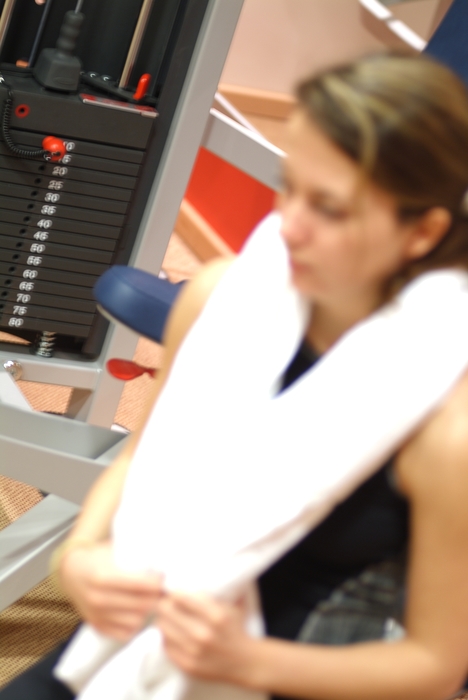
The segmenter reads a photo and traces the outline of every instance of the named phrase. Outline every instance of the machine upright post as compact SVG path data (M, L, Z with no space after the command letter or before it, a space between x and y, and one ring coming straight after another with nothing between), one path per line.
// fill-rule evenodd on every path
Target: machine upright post
M144 0L132 40L127 56L118 87L127 87L138 53L140 49L145 29L154 1L155 0Z
M0 55L2 50L5 39L16 2L16 0L6 0L0 17Z

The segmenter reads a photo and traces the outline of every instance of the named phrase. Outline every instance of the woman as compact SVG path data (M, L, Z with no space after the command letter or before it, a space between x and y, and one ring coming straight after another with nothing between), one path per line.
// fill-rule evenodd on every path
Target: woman
M260 590L268 637L257 639L244 630L243 600L234 605L199 596L166 592L157 575L129 575L115 568L109 536L110 524L122 492L127 466L138 437L94 487L71 537L56 557L61 585L87 621L103 633L120 640L130 639L155 612L168 656L180 668L193 676L260 690L276 697L346 700L446 699L463 686L468 664L468 603L465 584L468 576L468 518L465 505L468 494L468 378L463 378L442 407L425 422L393 459L368 480L308 536L260 578ZM278 204L282 217L281 233L288 250L292 283L314 309L300 350L284 376L282 389L290 385L349 330L376 310L409 281L424 271L446 267L468 267L468 228L464 203L468 182L468 100L465 89L448 71L424 58L382 57L365 59L306 81L298 89L299 105L290 123L284 186ZM167 336L167 361L157 389L163 384L173 355L227 264L215 263L186 289L170 320ZM358 614L328 625L327 610L346 615L358 600L369 622L362 631ZM1 700L25 697L24 678L0 694ZM399 620L400 584L407 557L407 590L404 617ZM42 697L73 697L56 683ZM395 639L391 645L375 638L380 636Z

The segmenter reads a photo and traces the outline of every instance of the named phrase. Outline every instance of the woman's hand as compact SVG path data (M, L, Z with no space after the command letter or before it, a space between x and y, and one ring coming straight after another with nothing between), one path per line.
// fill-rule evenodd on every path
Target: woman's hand
M154 614L158 599L161 594L161 577L154 574L130 574L117 569L113 559L112 545L108 543L99 543L92 547L77 548L67 553L62 559L58 573L61 586L85 620L103 634L123 642L127 641L145 626Z
M207 680L238 684L248 686L254 655L254 650L260 641L248 635L245 628L245 607L242 602L234 604L217 601L205 595L192 596L180 593L169 593L160 598L157 605L157 624L163 636L165 650L170 660L188 675Z

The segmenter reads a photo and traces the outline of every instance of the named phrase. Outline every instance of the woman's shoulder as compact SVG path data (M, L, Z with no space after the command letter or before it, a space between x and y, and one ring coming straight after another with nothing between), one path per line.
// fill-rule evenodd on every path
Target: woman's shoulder
M165 351L163 363L148 399L147 408L142 419L141 428L145 424L147 416L158 396L170 372L175 357L182 342L204 307L210 295L232 262L232 258L221 258L213 261L204 266L191 280L184 285L172 307L164 328L163 344Z
M209 297L218 283L232 263L234 258L218 258L204 265L200 270L189 282L185 284L177 298L166 323L163 343L166 348L177 347L203 309Z
M468 371L456 385L441 407L437 409L402 447L396 461L396 469L399 487L411 500L428 498L437 500L438 494L449 500L457 501L463 493L463 498L468 497Z

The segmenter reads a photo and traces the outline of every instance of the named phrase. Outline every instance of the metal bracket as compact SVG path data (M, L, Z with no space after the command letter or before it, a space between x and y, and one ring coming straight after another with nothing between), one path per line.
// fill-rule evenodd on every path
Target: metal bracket
M2 458L1 470L3 475L30 484L51 494L9 526L0 531L0 611L11 604L47 576L48 561L53 550L69 531L80 509L79 505L93 482L105 467L109 465L123 445L126 437L119 433L58 416L37 413L33 411L5 367L0 365L0 454Z
M47 576L49 559L54 549L67 535L79 510L78 506L56 496L50 495L20 518L0 532L0 611L12 604Z
M235 121L212 107L203 138L202 145L208 150L272 189L277 191L280 187L282 162L285 157L285 152L275 146L257 132Z
M10 363L6 362L2 365L0 365L0 405L8 405L15 408L26 410L32 410L28 402L16 384L16 379L6 366Z
M391 32L404 42L407 46L416 51L421 52L426 48L427 42L403 22L395 17L392 12L387 7L398 3L397 1L383 0L359 0L360 4L377 19L385 24Z

